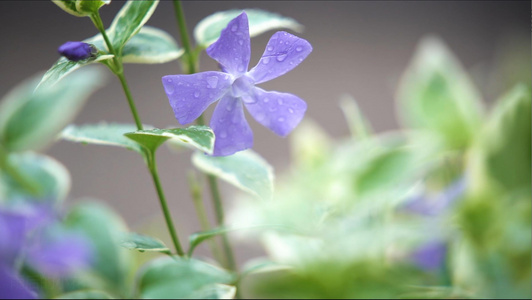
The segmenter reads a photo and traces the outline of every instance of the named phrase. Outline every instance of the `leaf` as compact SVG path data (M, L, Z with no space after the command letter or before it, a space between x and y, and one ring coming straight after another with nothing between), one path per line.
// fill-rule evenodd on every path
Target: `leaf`
M90 1L84 0L76 0L76 9L78 12L91 14L96 13L98 12L101 7L101 6L110 4L111 0L88 0Z
M163 257L153 261L142 270L139 275L139 297L144 298L171 298L173 299L198 297L206 289L213 288L220 284L226 284L230 283L234 280L234 276L222 269L195 259L185 259L177 257Z
M231 229L223 227L219 227L214 229L200 232L194 233L189 236L189 241L190 247L188 251L188 256L192 256L193 253L196 247L204 241L211 238L231 231L235 229Z
M78 9L76 6L76 2L80 1L78 0L52 0L52 2L68 13L75 16L82 17L90 15L90 13L81 11L78 11Z
M246 150L230 156L220 157L209 156L198 152L194 153L192 160L193 164L200 170L206 173L216 176L242 190L264 199L271 199L273 191L273 182L274 178L273 169L263 158L251 150Z
M110 27L106 31L116 52L121 53L123 47L134 35L138 33L144 24L149 20L159 3L160 2L157 0L133 1L129 0L125 4L115 17Z
M220 284L212 284L214 285L209 285L202 288L196 291L186 298L193 299L234 299L236 294L236 287L228 285Z
M39 89L45 86L51 86L55 84L69 74L78 69L84 66L94 63L98 62L102 62L113 58L115 56L107 54L99 53L94 57L85 60L77 61L71 61L64 57L60 58L44 75L36 88ZM99 50L101 46L95 45Z
M127 290L126 282L129 271L132 266L131 252L121 247L118 243L124 232L128 232L126 225L120 216L105 205L91 201L79 203L69 211L64 220L64 225L85 235L92 241L94 254L91 269L96 275L102 278L103 286L91 286L86 288L95 288L113 292L117 294L125 294ZM91 284L82 278L79 284Z
M36 76L19 85L6 96L0 106L0 144L8 151L38 150L43 148L52 141L65 125L72 121L80 110L91 93L101 86L103 75L97 69L87 68L75 73L53 86L43 87L33 92L40 76Z
M131 232L123 235L120 241L121 246L127 249L133 250L137 250L141 252L148 251L158 252L170 254L169 248L161 241L155 238L149 236L143 235L136 233Z
M472 158L472 175L474 179L472 183L477 190L486 191L493 183L509 192L524 190L530 192L530 184L532 180L531 169L532 162L531 155L531 114L532 104L530 88L524 85L518 85L500 99L493 111L479 139L479 143Z
M79 290L81 291L76 291L63 294L55 298L56 299L114 299L114 298L105 292L97 290Z
M178 46L174 39L167 33L163 30L148 26L144 26L140 31L127 42L122 51L122 62L127 63L133 63L152 64L165 63L179 58L184 52L184 50Z
M350 131L352 136L359 139L363 139L367 138L371 135L372 131L371 126L369 122L364 116L361 111L355 99L348 95L343 95L340 99L340 107L349 126Z
M460 63L439 39L431 37L422 40L415 55L401 81L398 94L400 113L403 123L412 128L426 130L439 137L443 146L449 150L460 150L470 145L481 124L483 111L480 95Z
M0 172L0 200L8 200L32 199L42 201L62 202L68 194L71 182L68 170L60 163L51 157L36 153L30 152L12 153L7 158L11 167L15 168L18 173L35 186L38 195L38 199L33 195L14 178L7 172Z
M140 145L124 136L123 134L136 130L136 126L132 124L124 124L112 123L108 124L103 122L98 124L92 124L77 126L79 125L70 125L63 130L60 137L68 141L92 144L116 146L121 147L135 151L143 155L143 151Z
M125 134L126 137L136 142L149 151L153 153L161 144L170 139L178 140L187 144L194 148L207 153L212 153L214 144L214 134L210 128L206 126L201 126L193 125L187 128L161 129L142 130L128 133Z
M298 32L302 31L303 26L293 19L285 17L275 13L273 13L258 9L244 9L248 16L250 37L257 36L269 30L280 29L290 29ZM234 9L215 13L205 18L197 24L194 30L194 36L197 44L205 48L216 41L219 37L221 32L227 25L230 21L242 13L243 10Z

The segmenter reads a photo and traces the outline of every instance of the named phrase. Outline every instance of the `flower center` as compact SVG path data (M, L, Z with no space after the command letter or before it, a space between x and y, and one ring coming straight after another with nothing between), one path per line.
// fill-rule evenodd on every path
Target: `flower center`
M242 75L242 76L238 78L233 82L232 87L232 93L234 97L243 97L247 95L251 90L254 85L254 83L253 79L245 75Z

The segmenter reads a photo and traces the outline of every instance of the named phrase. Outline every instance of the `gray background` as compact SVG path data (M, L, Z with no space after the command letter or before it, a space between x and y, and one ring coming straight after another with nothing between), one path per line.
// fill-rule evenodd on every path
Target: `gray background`
M430 33L442 37L472 75L487 103L492 102L511 81L515 73L495 71L505 60L516 60L530 72L530 2L500 1L456 1L415 1L411 2L389 1L184 1L184 7L190 32L201 19L216 11L237 8L260 8L292 17L305 26L305 31L298 35L310 41L315 51L300 65L287 75L262 85L263 89L294 93L306 100L309 107L306 117L316 121L337 139L349 133L338 105L339 96L346 92L356 98L376 130L380 132L397 128L394 97L398 80L408 63L419 40ZM132 228L140 230L148 223L161 223L159 205L151 180L141 158L135 153L118 148L58 142L46 152L60 161L71 171L72 183L69 205L86 196L103 200L122 214ZM77 18L65 13L49 1L1 1L0 6L0 96L25 78L50 67L58 57L55 49L66 41L84 39L98 33L88 18ZM181 70L177 61L161 65L125 65L125 71L143 123L159 127L178 126L163 90L160 78L168 74L179 74ZM159 170L167 197L182 238L199 229L186 182L186 173L191 168L189 151L176 156L163 146L158 153ZM117 79L108 72L109 83L93 95L76 120L76 124L95 123L104 120L110 122L132 122L128 107ZM278 137L248 117L255 135L254 149L274 165L277 173L286 169L290 161L289 140ZM178 39L177 28L171 1L162 1L148 24L165 30ZM273 31L252 39L252 66L257 62ZM100 10L107 27L123 3L115 1ZM217 69L213 60L202 54L201 71ZM221 185L228 207L235 189L222 183ZM508 49L514 49L523 56L505 54ZM160 230L158 236L166 237L166 230Z

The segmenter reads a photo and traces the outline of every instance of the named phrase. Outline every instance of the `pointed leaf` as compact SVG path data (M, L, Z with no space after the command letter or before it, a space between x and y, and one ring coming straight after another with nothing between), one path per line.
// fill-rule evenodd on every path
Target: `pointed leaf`
M78 142L90 144L106 145L122 147L135 151L142 155L143 151L139 144L138 144L124 136L124 134L135 130L136 126L132 124L122 124L112 123L108 124L103 122L98 124L92 124L77 126L79 125L70 125L63 130L61 134L61 138L74 142Z
M204 262L194 259L185 259L177 257L163 257L153 261L142 270L139 275L139 296L142 298L170 298L174 299L185 298L191 298L199 293L219 284L227 284L232 282L234 278L231 274L224 270Z
M76 10L81 13L86 13L90 14L97 13L102 6L110 4L111 0L92 0L86 1L88 0L76 0Z
M269 30L280 29L290 29L298 32L302 31L303 26L293 19L259 9L244 9L248 16L250 37L257 36ZM219 37L222 29L226 27L229 22L243 12L236 9L232 10L218 12L207 17L198 23L194 30L194 34L197 44L205 48L216 41Z
M148 236L143 235L136 233L131 232L125 234L120 241L121 246L127 249L133 250L137 250L141 252L148 251L158 252L165 253L169 254L170 252L169 248L161 241L155 238Z
M52 0L52 2L68 13L75 16L82 17L90 15L90 13L80 11L79 12L77 7L76 6L76 2L80 1L78 0Z
M273 177L274 179L273 169L265 160L256 153L251 150L246 150L230 156L220 157L209 156L198 152L194 153L192 160L193 164L199 169L204 172L216 176L242 190L250 193L263 199L271 199L273 191Z
M0 144L8 151L38 150L43 148L53 140L63 127L72 121L91 93L97 89L100 85L103 75L99 70L92 68L86 68L75 73L53 86L44 86L34 91L40 76L35 77L19 85L6 96L0 106Z
M189 241L190 247L188 251L188 255L191 257L196 247L204 241L211 238L231 231L232 229L227 228L223 227L219 227L214 229L200 232L194 233L189 236Z
M125 136L136 142L152 153L163 143L168 140L171 139L177 140L191 146L191 147L207 153L212 153L214 142L214 134L210 128L206 126L198 126L194 125L187 128L161 129L142 130L128 133Z
M134 35L138 33L144 24L149 20L159 3L160 2L157 0L133 1L129 0L125 4L115 17L110 27L106 30L114 49L119 53L121 53L123 47Z
M400 103L402 121L410 127L427 131L438 137L445 148L450 150L461 149L468 146L479 129L482 119L483 110L480 95L460 63L443 43L438 39L431 37L423 40L420 44L416 53L403 77L399 88L398 99Z

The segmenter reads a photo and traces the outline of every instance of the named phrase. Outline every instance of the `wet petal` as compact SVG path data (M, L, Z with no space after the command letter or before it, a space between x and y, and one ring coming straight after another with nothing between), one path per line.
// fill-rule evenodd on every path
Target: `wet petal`
M276 92L277 91L265 91L257 87L254 87L252 95L244 98L245 105L248 111L255 119L259 123L281 136L285 136L291 132L301 121L307 108L306 102L293 94Z
M244 12L237 17L229 22L226 28L222 30L220 37L217 41L207 48L206 52L209 56L217 61L222 65L222 69L237 77L243 74L247 71L249 63L251 50L250 45L249 27L247 14Z
M253 78L256 84L268 81L272 79L280 76L292 70L308 56L312 50L312 47L308 41L283 31L278 31L270 39L262 56L257 65L249 72L249 76Z
M242 100L235 98L228 92L219 102L212 116L210 126L213 130L215 134L214 156L226 156L252 147L253 141L253 137L251 129L245 118L243 109Z
M210 71L188 75L167 75L162 78L163 85L176 118L180 124L186 124L191 122L198 118L209 105L220 98L230 87L233 77L227 73Z

